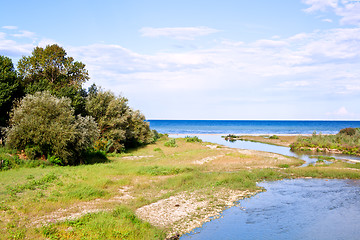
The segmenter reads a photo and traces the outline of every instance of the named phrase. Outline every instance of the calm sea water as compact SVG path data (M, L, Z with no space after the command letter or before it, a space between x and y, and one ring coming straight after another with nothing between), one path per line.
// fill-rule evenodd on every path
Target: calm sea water
M360 128L360 121L286 121L264 120L148 120L151 128L156 130L161 133L174 134L312 134L315 130L317 133L330 134L334 134L339 132L339 130L347 127Z

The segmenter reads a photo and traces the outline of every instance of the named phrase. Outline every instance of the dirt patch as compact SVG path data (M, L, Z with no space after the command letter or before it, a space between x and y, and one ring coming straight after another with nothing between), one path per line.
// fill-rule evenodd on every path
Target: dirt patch
M204 158L203 159L194 161L193 163L196 164L203 165L201 164L207 163L211 161L224 156L225 155L218 155L216 156L212 156Z
M296 135L275 135L279 138L275 139L270 138L270 134L269 136L249 136L245 135L247 136L239 136L238 138L234 138L236 139L245 140L270 144L281 146L289 147L291 144L295 142L298 136Z
M144 158L150 158L155 156L152 155L149 155L145 156L126 156L121 158L121 159L128 160L136 160Z
M136 213L138 217L149 222L155 226L167 229L170 229L168 236L172 236L177 233L182 234L190 231L215 217L219 217L221 213L224 209L235 205L235 201L252 196L258 192L256 192L222 189L212 193L190 192L184 192L142 207L137 209Z

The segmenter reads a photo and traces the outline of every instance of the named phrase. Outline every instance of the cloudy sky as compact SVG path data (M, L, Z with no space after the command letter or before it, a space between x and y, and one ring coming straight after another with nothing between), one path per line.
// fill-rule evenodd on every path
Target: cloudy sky
M143 112L148 119L360 119L360 0L258 0L254 1L236 0L150 0L106 0L102 1L82 0L49 1L45 0L2 1L0 11L0 55L11 57L16 65L19 58L30 55L34 47L55 43L64 47L69 56L85 63L91 78L86 87L94 83L129 99L130 106Z

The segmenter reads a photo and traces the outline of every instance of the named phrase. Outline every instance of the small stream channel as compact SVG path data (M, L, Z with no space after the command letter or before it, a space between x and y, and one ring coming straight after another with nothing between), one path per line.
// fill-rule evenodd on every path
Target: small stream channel
M294 157L304 160L306 162L301 166L307 166L307 165L315 163L317 160L316 156L324 156L333 157L337 159L347 159L356 161L360 161L360 157L348 155L340 154L313 153L297 152L291 151L289 147L286 147L268 144L261 143L257 142L245 141L238 140L233 142L227 141L219 135L196 135L204 141L209 142L215 143L227 146L233 148L246 149L262 151L280 154L282 155ZM169 137L179 137L179 135L172 135Z
M225 210L220 218L211 221L189 233L182 236L180 240L197 239L201 240L234 239L244 240L257 239L312 239L321 240L360 239L360 180L312 179L286 179L281 181L265 182L257 184L267 190L248 199L240 200L238 205ZM299 158L305 161L304 166L316 162L317 158L312 158L308 154L292 152L290 148L254 142L244 141L227 142L219 135L197 135L204 141L220 144L233 148L249 149L270 152ZM326 155L341 159L349 159L360 161L360 158L346 155ZM177 134L169 137L179 137Z

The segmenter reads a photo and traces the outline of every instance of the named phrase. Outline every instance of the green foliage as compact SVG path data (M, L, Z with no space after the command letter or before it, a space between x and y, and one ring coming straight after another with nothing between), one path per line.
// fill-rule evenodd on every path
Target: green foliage
M360 154L360 130L357 128L347 128L340 130L339 134L333 135L325 135L313 133L311 137L299 137L296 142L291 145L291 148L295 150L306 150L315 149L319 152L321 151L325 151L325 149L337 149L345 154L358 155Z
M229 135L225 136L225 140L228 141L232 142L236 141L237 136L232 134L227 134Z
M165 145L163 146L170 147L178 147L177 143L176 145L176 141L173 137L173 139L171 139L163 144Z
M357 133L358 129L354 128L344 128L346 129L341 129L339 132L339 134L345 134L351 136L355 135Z
M22 84L24 85L26 93L34 94L34 92L55 89L60 89L66 86L73 86L77 88L81 88L82 83L86 82L89 78L87 70L85 68L85 64L76 61L71 57L67 57L66 51L61 47L55 44L51 45L48 45L44 48L40 47L36 47L33 51L31 56L21 58L18 63L18 69L19 73L22 78Z
M268 138L270 139L278 139L280 138L276 135L273 135Z
M94 88L87 98L86 109L90 116L94 118L98 125L100 130L101 140L97 145L99 150L105 150L111 152L120 152L127 148L136 147L145 144L150 143L154 141L154 133L150 131L149 124L145 121L145 117L138 111L132 110L127 104L127 99L123 97L117 97L111 92L100 89L94 90ZM103 148L105 142L111 142L111 146L107 149Z
M13 102L15 98L20 97L21 93L20 92L20 87L15 69L12 62L10 58L6 57L0 55L0 114L0 140L2 136L1 127L6 127L9 116L10 111L12 106L12 102Z
M282 168L289 168L290 167L289 164L280 164L279 167Z
M85 64L76 61L71 57L67 57L66 51L61 47L55 44L51 45L48 45L44 48L40 47L36 47L33 51L31 56L21 58L18 63L18 69L21 80L21 84L26 94L33 94L42 91L48 91L52 94L58 97L67 97L71 99L71 105L75 110L75 114L85 115L85 103L87 94L81 85L89 79L88 72L85 68Z
M89 149L89 150L85 152L83 160L84 165L85 164L90 164L103 163L108 161L106 154L106 152L104 151L99 150L95 150Z
M49 156L47 160L50 161L48 162L54 165L58 165L62 166L63 165L63 161L58 157L54 156Z
M190 172L194 170L191 168L186 167L186 168L171 167L163 166L148 166L146 167L141 167L139 171L138 170L138 174L145 175L159 176L160 175L174 175L179 174L185 172Z
M202 140L196 136L191 137L189 136L185 136L186 142L202 142Z
M0 147L0 170L6 170L20 166L24 163L23 162L15 153L15 151L12 151L7 149L3 147Z
M63 164L75 164L79 163L82 153L92 145L94 141L98 136L98 132L96 123L90 116L84 117L79 116L75 118L73 109L70 104L70 99L66 98L57 98L53 96L48 92L43 92L32 95L28 95L21 100L11 113L10 125L7 129L6 134L6 144L10 147L20 150L24 150L30 159L34 159L41 155L48 156L55 156L60 158Z

